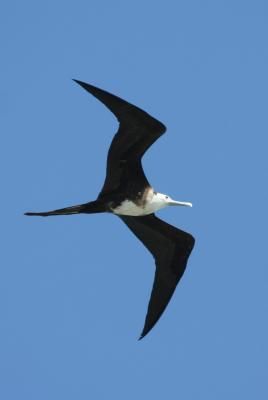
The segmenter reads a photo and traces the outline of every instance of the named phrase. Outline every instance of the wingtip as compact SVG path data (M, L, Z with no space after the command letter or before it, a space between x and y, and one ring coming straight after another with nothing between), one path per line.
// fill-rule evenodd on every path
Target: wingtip
M138 341L142 340L149 332L149 330L145 330L145 328L140 335L140 338L139 336Z
M80 80L76 79L73 78L72 81L73 81L79 85L86 89L87 88L93 86L89 84Z
M74 78L72 78L72 82L73 81L78 84L81 84L82 82Z
M72 80L84 89L98 98L97 93L99 92L103 93L106 92L101 89L90 84L77 79L75 79L73 78Z

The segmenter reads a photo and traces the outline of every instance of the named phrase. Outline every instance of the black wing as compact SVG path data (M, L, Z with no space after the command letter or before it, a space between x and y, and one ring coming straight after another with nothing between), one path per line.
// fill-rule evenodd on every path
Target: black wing
M99 196L101 197L114 192L128 194L129 190L137 192L141 191L149 185L142 168L141 159L146 150L164 133L166 129L164 125L139 108L118 97L98 88L77 80L73 80L76 82L107 106L114 114L117 118L120 124L117 132L113 139L108 153L106 177L104 184Z
M144 327L140 338L143 338L154 326L164 311L172 296L178 283L184 272L187 264L188 259L194 246L195 240L191 235L159 219L153 214L141 217L119 216L137 237L141 240L148 250L151 252L155 259L156 269L152 291L149 303Z

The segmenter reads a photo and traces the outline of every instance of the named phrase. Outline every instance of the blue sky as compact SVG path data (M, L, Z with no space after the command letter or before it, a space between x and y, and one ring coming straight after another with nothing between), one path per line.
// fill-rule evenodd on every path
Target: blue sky
M0 397L5 400L140 399L267 399L268 352L267 293L268 286L267 253L267 180L268 6L266 1L111 1L41 1L6 2L1 5L0 20L1 55L0 114L1 144L0 152L1 186L0 350ZM117 126L116 121L103 105L72 82L71 78L83 80L106 89L141 107L166 124L169 130L144 157L144 170L155 189L179 199L193 202L194 208L172 208L159 211L159 217L193 234L197 241L186 272L167 310L154 330L142 341L137 341L143 325L154 272L153 259L118 218L111 215L72 216L42 219L23 217L25 211L42 211L85 202L95 198L103 183L107 150Z

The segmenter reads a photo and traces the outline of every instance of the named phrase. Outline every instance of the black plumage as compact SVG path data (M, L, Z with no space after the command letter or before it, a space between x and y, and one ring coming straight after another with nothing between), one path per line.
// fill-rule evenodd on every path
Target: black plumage
M119 121L119 128L113 139L108 153L105 182L96 200L84 204L46 212L35 213L29 212L25 215L37 215L41 216L64 215L82 213L112 212L127 199L132 201L142 209L146 203L147 195L152 189L144 173L141 162L142 157L146 151L166 130L163 124L139 108L112 94L81 81L74 81L97 98L111 110ZM164 222L152 214L142 216L118 215L122 220L153 255L155 259L156 269L153 287L144 326L141 337L145 336L156 323L164 311L172 296L177 285L185 270L187 262L194 245L194 239L191 235Z
M152 328L156 323L164 311L172 296L177 285L185 270L188 258L194 246L195 239L189 234L157 218L153 213L142 217L124 216L120 217L132 231L136 236L152 254L155 260L156 268L154 282L147 313L144 327L140 338L143 338Z

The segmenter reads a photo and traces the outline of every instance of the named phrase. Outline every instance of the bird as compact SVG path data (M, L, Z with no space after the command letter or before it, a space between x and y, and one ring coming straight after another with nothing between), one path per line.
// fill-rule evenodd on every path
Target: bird
M42 216L42 217L63 215L101 213L105 212L112 213L120 218L132 232L143 244L153 256L155 261L155 275L143 329L139 338L144 338L156 324L166 308L186 268L187 263L195 243L195 239L191 234L177 228L158 218L154 213L167 206L183 206L192 207L192 203L174 200L169 196L156 191L150 184L147 179L142 166L142 157L147 150L166 130L165 125L141 109L117 96L90 84L74 79L72 80L79 85L105 105L117 118L119 125L118 129L112 140L108 153L106 168L106 177L102 188L96 200L81 204L45 212L25 212L26 216Z

